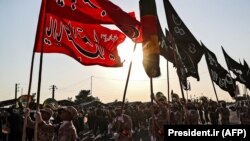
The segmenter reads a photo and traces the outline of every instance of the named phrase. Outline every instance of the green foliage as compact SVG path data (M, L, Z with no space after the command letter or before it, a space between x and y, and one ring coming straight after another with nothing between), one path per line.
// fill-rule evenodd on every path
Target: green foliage
M75 101L73 101L77 104L88 102L95 100L95 98L94 97L90 95L90 90L81 90L78 95L75 96Z

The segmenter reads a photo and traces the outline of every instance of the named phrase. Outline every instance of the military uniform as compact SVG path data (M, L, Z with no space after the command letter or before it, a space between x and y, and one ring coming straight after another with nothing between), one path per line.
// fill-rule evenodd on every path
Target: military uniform
M226 107L226 103L222 103L222 107L220 108L218 109L220 110L218 110L221 116L221 124L224 125L228 125L231 123L229 121L230 113L229 109Z
M161 115L154 115L153 119L152 116L149 121L150 125L149 127L149 131L151 138L152 138L156 141L164 141L164 126L163 121L160 116Z
M170 119L170 124L176 125L180 125L183 124L183 115L181 110L180 105L179 105L176 103L175 103L171 106Z
M51 121L43 121L42 123L38 124L38 129L37 133L38 131L37 137L38 141L52 141L54 137L55 133L55 130L50 128L49 129L42 125L48 124L49 125L53 125L49 122ZM32 121L30 118L30 116L27 120L27 126L31 128L35 128L35 121ZM52 117L53 112L52 110L48 108L45 108L40 110L42 112L47 112L51 118L51 115Z
M64 121L61 125L58 131L58 141L76 141L77 137L76 129L75 128L72 121Z
M219 114L217 108L217 103L213 101L214 102L209 103L212 104L209 106L211 106L209 111L210 113L209 112L210 120L212 125L218 125Z
M242 102L239 109L239 112L241 124L247 124L248 116L247 117L248 110L247 105L246 107L245 103Z
M41 129L43 129L43 131L45 131L53 133L57 133L57 141L76 141L77 139L77 133L74 125L73 124L72 120L66 120L61 123L56 125L52 125L48 124L43 121L38 124ZM73 106L69 106L67 107L63 107L62 109L67 112L69 113L73 120L77 115L77 111ZM37 119L41 120L41 115L38 115L39 118Z
M127 115L125 114L120 115L122 116L118 116L113 120L112 129L116 135L115 135L116 137L116 141L132 141L132 132L131 134L132 126L132 122L131 118Z
M187 102L187 123L191 125L198 125L199 117L199 115L197 109L193 103L189 102L188 104Z

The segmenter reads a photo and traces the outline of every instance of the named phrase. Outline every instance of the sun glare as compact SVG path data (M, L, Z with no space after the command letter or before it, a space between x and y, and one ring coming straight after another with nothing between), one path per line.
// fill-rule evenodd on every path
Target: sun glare
M121 60L124 60L124 68L119 75L122 76L127 76L128 69L130 64L131 59L133 62L132 66L130 79L133 80L143 80L147 79L147 77L142 64L143 56L142 50L141 48L141 44L137 44L135 52L133 52L133 47L134 47L133 43L128 43L127 45L131 44L129 48L128 46L119 48L119 54L121 58Z

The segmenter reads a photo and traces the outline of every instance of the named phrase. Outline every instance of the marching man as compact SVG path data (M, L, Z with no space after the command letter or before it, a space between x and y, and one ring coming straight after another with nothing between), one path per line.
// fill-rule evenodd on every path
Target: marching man
M132 121L130 117L128 115L124 114L123 113L122 109L123 108L119 107L117 109L116 107L115 113L116 111L116 116L114 120L113 121L112 125L112 129L114 132L114 136L116 140L117 141L132 141Z

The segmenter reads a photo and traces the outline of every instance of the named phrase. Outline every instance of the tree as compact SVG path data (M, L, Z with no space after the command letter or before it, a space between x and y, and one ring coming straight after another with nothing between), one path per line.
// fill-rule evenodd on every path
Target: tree
M68 97L67 99L68 101L73 102L72 98L73 99L72 97Z
M81 90L77 96L75 96L75 101L73 101L77 104L84 103L85 102L89 102L95 100L95 98L94 97L90 95L90 90Z

